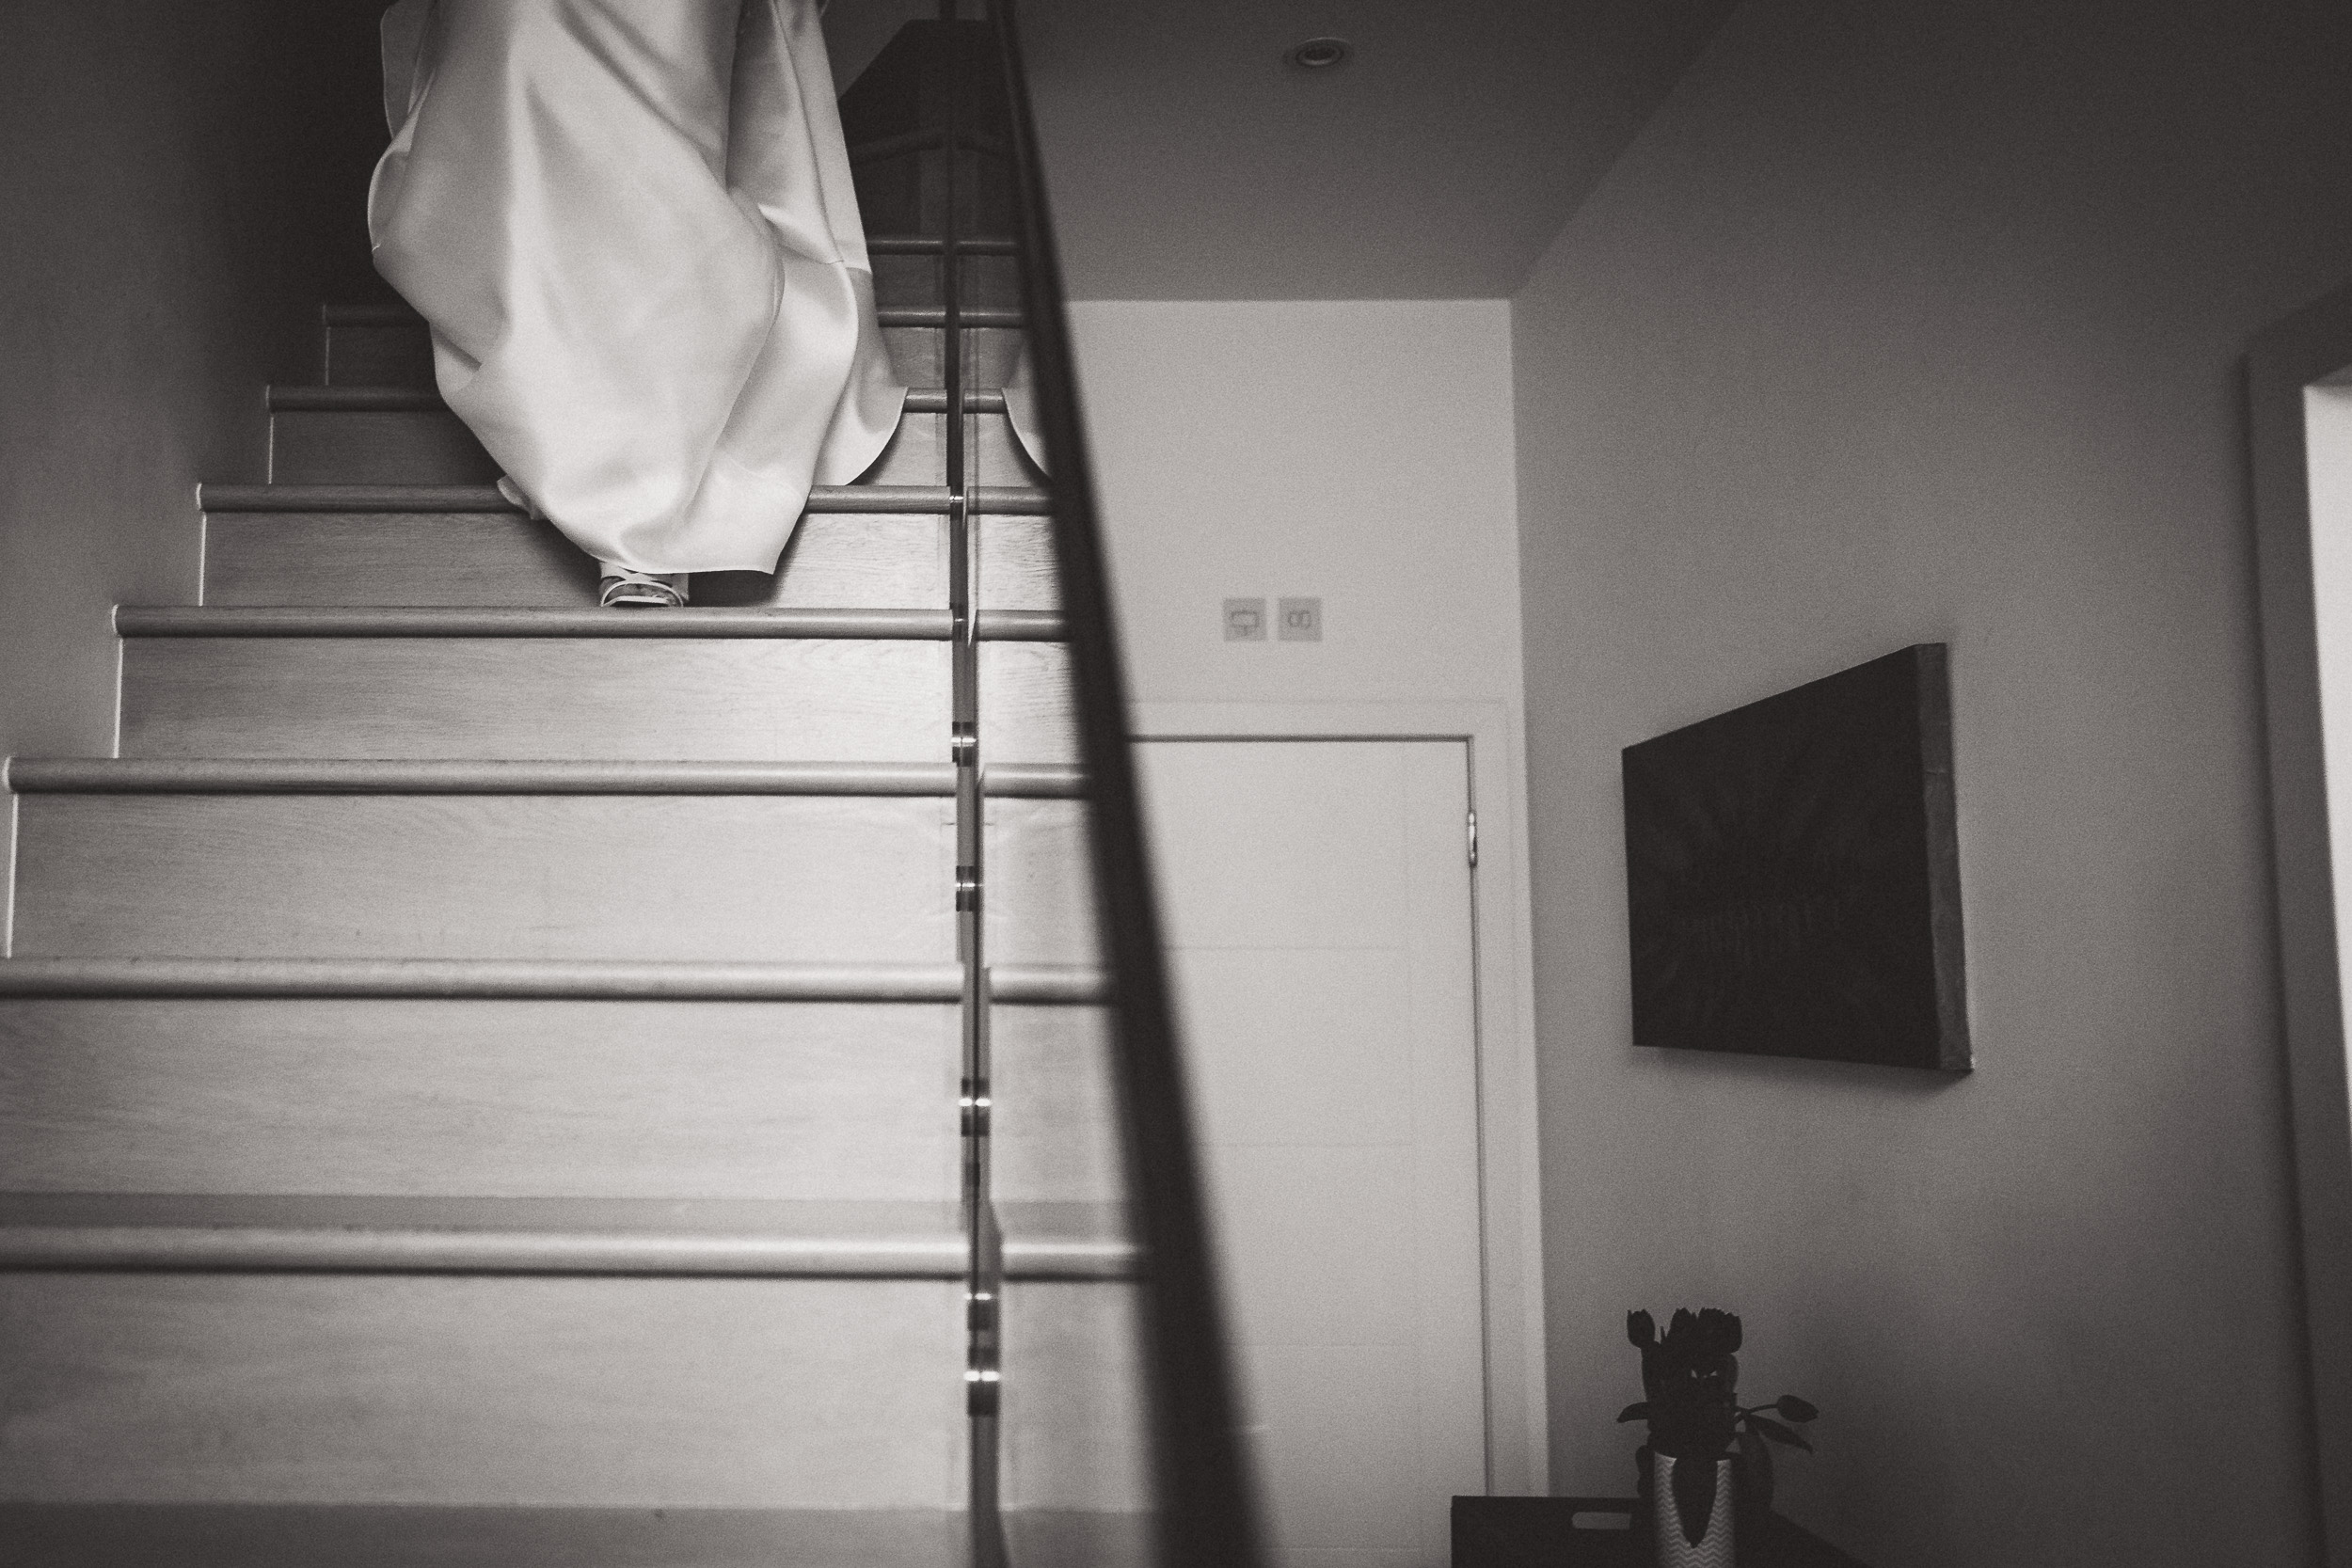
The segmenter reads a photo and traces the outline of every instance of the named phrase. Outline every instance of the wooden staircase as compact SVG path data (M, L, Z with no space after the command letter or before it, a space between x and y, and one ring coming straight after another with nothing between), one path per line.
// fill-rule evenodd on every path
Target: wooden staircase
M686 611L599 611L587 558L498 498L495 467L434 395L422 325L396 307L326 307L318 385L272 388L270 483L204 487L201 603L122 609L118 755L10 761L15 854L0 971L0 1560L31 1563L940 1563L1002 1560L1048 1561L1132 1557L1147 1504L1133 1243L1125 1230L1077 752L1043 479L1021 455L996 390L1020 346L1019 272L982 155L872 135L859 166L891 352L914 391L894 442L860 483L818 493L777 577L702 575ZM850 128L895 113L886 54L872 106L844 102Z

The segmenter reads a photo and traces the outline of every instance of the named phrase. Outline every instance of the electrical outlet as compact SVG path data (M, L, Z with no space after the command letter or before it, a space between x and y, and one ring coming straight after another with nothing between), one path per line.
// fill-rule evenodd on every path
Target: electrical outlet
M1264 641L1266 637L1266 601L1263 598L1228 598L1223 601L1222 616L1225 641Z
M1282 641L1322 641L1323 620L1322 605L1319 597L1284 597L1278 601L1278 636Z

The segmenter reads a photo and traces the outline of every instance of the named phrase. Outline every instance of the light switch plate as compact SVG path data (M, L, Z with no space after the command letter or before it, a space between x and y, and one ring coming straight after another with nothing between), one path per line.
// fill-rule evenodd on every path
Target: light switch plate
M1265 641L1266 636L1266 601L1263 598L1228 598L1223 601L1224 640L1230 641Z
M1278 601L1278 636L1282 641L1322 641L1323 620L1322 605L1319 597L1284 597Z

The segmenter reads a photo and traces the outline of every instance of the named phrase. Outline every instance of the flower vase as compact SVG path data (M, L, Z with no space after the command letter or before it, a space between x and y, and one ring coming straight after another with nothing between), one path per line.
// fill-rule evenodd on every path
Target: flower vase
M1698 1528L1695 1542L1684 1526L1675 1499L1674 1472L1679 1461L1670 1455L1657 1455L1651 1490L1657 1568L1735 1568L1733 1462L1728 1458L1715 1460L1715 1488L1705 1519L1692 1521Z

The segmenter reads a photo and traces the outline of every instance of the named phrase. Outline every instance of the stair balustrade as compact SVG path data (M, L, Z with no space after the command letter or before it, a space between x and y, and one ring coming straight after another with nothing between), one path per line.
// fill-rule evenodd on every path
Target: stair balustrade
M1126 700L1068 325L1011 0L972 22L913 24L843 97L883 328L909 395L898 436L860 483L813 494L779 576L698 578L694 609L631 613L593 610L593 566L495 490L496 468L436 393L421 322L394 303L326 306L318 385L272 388L269 483L203 487L200 602L122 608L118 755L8 762L16 848L0 958L0 1544L45 1563L786 1562L1250 1564L1256 1541L1125 721ZM1025 454L1004 388L1025 347L1048 472Z

